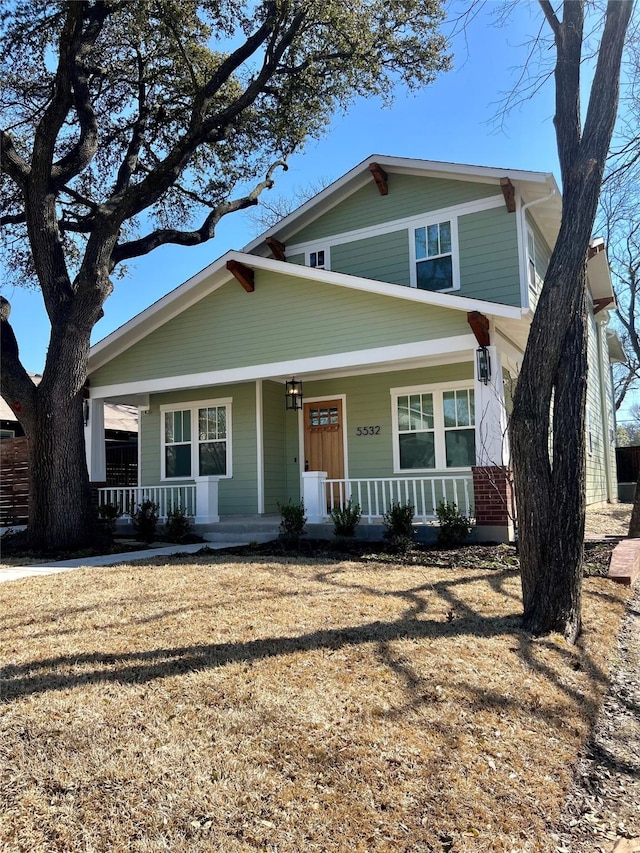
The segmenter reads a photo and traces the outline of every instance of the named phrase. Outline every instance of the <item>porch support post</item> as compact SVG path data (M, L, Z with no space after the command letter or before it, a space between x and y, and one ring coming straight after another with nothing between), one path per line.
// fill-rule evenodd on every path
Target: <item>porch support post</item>
M219 482L218 478L212 477L201 477L196 480L196 509L195 524L203 524L218 523L220 519L218 512L218 500Z
M509 464L508 428L504 393L503 372L500 354L495 346L487 346L491 367L491 379L485 384L479 377L477 360L475 360L475 375L474 380L476 432L476 464L473 468L473 476L476 529L476 537L481 541L511 541L514 537L514 515Z
M327 472L319 471L310 471L302 473L303 487L303 501L308 523L313 524L324 523L326 516L326 481L328 476Z
M88 422L85 427L85 445L86 459L90 482L102 484L106 483L106 462L104 416L104 399L88 399Z

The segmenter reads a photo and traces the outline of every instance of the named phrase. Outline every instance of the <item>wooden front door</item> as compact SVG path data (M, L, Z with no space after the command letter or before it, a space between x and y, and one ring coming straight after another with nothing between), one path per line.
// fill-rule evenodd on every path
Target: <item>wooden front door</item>
M305 470L312 471L326 471L329 479L344 479L343 409L341 399L327 401L304 403L304 434Z

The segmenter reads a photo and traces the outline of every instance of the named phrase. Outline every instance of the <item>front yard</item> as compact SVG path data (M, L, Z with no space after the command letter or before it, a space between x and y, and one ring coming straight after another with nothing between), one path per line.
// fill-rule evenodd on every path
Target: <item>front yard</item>
M292 559L206 555L171 563L91 569L1 585L1 645L5 662L0 733L0 849L33 853L80 851L195 851L297 853L536 851L556 850L548 832L557 818L579 749L589 731L607 678L607 661L613 647L627 591L599 577L585 579L584 634L578 648L569 647L558 636L534 641L519 629L520 602L519 577L509 562L489 568L437 567Z

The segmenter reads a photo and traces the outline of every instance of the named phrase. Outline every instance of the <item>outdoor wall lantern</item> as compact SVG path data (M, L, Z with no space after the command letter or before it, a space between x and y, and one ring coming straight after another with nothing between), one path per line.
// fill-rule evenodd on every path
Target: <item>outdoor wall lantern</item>
M478 379L485 384L488 384L491 378L491 361L489 352L486 346L481 346L476 351L477 365Z
M286 390L285 394L287 410L302 410L302 382L292 377L291 380L286 381Z
M83 413L83 417L84 427L88 426L89 420L89 412L90 408L89 403L89 384L88 379L83 388L83 405L82 409Z

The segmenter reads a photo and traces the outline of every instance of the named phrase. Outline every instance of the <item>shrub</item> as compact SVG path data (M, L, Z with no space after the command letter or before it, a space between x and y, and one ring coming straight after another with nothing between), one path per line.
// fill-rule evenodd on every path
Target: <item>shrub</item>
M353 537L355 534L355 529L361 518L361 510L359 504L353 504L351 498L341 507L334 507L331 511L331 516L334 527L333 532L336 537Z
M193 533L193 524L191 519L180 506L169 511L167 517L167 521L165 525L165 536L168 541L178 543L183 542Z
M456 503L443 500L437 505L436 512L440 528L438 534L438 543L446 547L450 547L462 544L467 539L470 534L472 529L472 525L469 518L461 514Z
M393 553L405 553L411 549L415 535L413 524L415 510L411 503L402 504L393 501L389 509L383 516L383 524L386 528L384 537Z
M143 542L150 543L156 538L157 527L158 523L158 513L159 505L148 499L143 501L131 515L132 522L135 532Z
M112 536L114 534L117 521L122 515L122 513L116 505L109 503L103 503L98 506L98 513L99 519L105 531L107 532Z
M280 534L283 540L296 543L298 539L307 532L305 527L307 519L304 512L304 504L302 500L299 504L295 504L290 501L286 504L277 503L281 513Z

